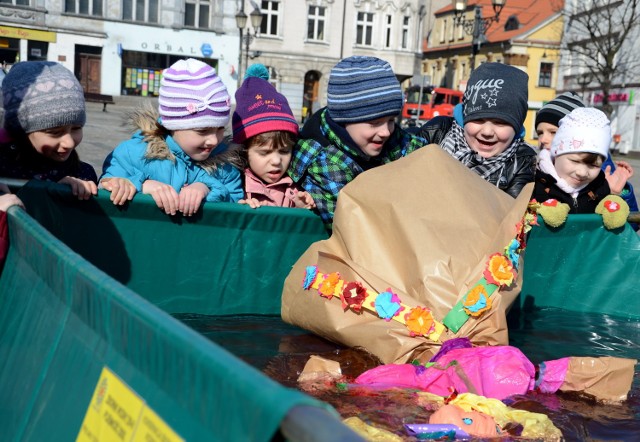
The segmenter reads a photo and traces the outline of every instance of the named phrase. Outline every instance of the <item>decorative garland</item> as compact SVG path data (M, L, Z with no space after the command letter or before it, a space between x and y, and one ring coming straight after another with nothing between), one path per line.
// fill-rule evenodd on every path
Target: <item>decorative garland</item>
M397 294L390 288L380 293L365 288L360 282L343 280L338 272L326 274L319 272L316 265L306 267L302 286L305 290L316 289L320 296L330 299L340 298L344 311L348 309L357 314L361 314L363 309L375 314L386 321L394 320L406 326L411 336L423 336L433 341L437 341L445 328L443 324L436 321L430 309L422 306L412 307L403 303Z

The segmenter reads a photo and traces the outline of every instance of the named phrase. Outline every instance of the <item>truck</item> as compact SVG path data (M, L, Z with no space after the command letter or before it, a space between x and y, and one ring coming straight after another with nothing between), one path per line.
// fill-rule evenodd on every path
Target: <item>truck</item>
M406 98L402 110L402 119L401 124L404 126L413 126L420 125L434 117L441 115L446 116L452 116L454 106L462 101L463 92L457 90L439 87L422 87L413 85L406 89Z

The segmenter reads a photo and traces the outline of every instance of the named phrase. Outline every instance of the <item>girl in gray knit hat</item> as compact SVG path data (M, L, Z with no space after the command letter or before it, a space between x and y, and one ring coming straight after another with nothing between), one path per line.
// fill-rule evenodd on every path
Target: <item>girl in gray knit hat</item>
M28 61L14 65L3 81L2 88L4 115L4 123L0 139L0 176L14 178L48 180L71 185L72 193L80 199L86 199L97 194L97 176L92 166L79 160L76 148L82 140L86 116L83 89L73 74L60 64L53 62Z

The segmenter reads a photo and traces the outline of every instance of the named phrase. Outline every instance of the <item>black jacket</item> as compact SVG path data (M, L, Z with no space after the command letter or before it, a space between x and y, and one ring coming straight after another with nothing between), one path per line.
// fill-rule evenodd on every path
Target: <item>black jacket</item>
M569 204L571 214L581 214L594 213L599 202L611 193L608 183L602 170L597 177L588 186L581 190L576 198L574 198L559 188L556 183L556 179L550 175L538 170L536 176L533 198L541 203L549 199L555 199L562 203Z
M492 174L487 181L497 186L502 190L515 198L519 195L522 189L526 184L534 181L535 172L537 161L537 154L528 144L522 143L518 148L515 155L506 162L505 167ZM430 143L441 144L447 134L452 127L454 119L453 117L440 116L432 119L420 127L418 135L424 138Z

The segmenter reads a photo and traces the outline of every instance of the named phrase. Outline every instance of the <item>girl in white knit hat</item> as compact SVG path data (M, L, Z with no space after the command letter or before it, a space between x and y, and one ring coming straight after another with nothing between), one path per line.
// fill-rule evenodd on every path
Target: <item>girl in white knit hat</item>
M611 140L610 122L604 113L594 108L576 108L560 120L560 124L549 150L544 149L540 152L533 196L538 202L554 199L569 205L571 213L594 213L599 202L610 194L620 195L626 182L634 173L630 167L619 166L612 174L608 166L604 171L600 169L607 157Z

